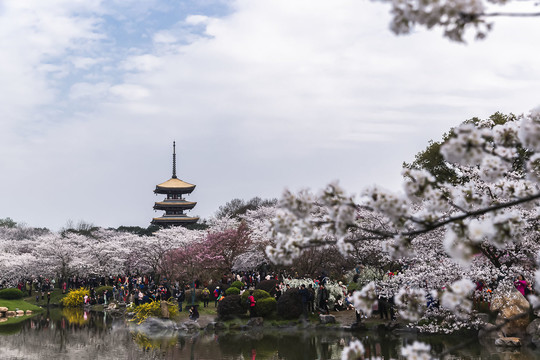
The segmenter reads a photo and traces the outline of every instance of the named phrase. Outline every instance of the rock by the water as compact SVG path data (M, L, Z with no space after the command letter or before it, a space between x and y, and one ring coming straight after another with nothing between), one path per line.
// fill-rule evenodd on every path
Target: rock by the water
M8 310L8 308L6 307L0 307L0 313L7 312Z
M199 331L201 328L200 324L198 322L189 320L191 321L186 321L180 324L180 329L189 333L191 333Z
M247 326L254 327L258 327L263 326L263 322L264 322L262 317L256 317L252 318L248 321Z
M227 326L222 322L219 321L214 324L215 331L216 330L223 330L227 329Z
M499 311L496 321L497 325L501 324L508 319L518 315L523 314L523 317L509 322L501 328L502 333L506 336L522 335L524 334L529 323L529 319L528 315L530 310L530 305L523 295L516 289L512 287L512 288L500 291L495 294L491 303L491 310L495 311Z
M528 337L529 335L530 340L536 347L540 347L540 318L539 320L538 318L534 320L527 326L526 330Z
M7 311L5 314L6 317L12 317L16 315L15 311Z
M141 325L140 323L138 330L144 333L150 337L158 337L163 336L176 330L176 326L174 322L170 320L166 319L160 319L152 317L148 317Z
M33 313L34 312L30 310L26 310L26 315L32 315Z
M321 324L332 324L336 323L335 317L332 315L326 315L320 314L319 317Z
M24 316L24 311L22 310L17 310L16 312L16 316Z
M520 338L514 337L502 337L504 338L499 338L495 340L495 345L497 346L510 347L520 347L521 343Z
M480 343L485 346L489 346L493 344L496 339L504 337L500 330L497 330L495 325L493 324L487 323L489 324L485 324L479 331L478 334L478 338Z

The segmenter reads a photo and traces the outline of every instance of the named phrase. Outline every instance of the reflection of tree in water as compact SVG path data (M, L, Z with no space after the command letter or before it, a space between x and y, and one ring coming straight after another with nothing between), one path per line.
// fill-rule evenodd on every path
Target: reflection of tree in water
M365 349L366 359L374 357L380 357L386 359L394 359L399 358L399 354L398 349L400 348L401 340L399 337L393 335L387 331L379 331L376 336L370 333L365 333L356 337L363 343Z
M151 351L149 350L155 351L166 352L173 347L179 342L179 338L177 337L160 338L154 339L150 338L146 335L142 333L138 332L131 332L133 340L142 350L147 351Z

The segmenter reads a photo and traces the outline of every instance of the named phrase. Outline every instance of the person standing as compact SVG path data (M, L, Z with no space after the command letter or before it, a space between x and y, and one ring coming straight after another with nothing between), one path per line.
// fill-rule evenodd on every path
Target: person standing
M180 288L176 297L177 299L178 304L179 312L182 312L182 305L185 300L185 293L184 289Z
M319 309L320 307L322 313L327 314L329 314L329 310L328 303L329 296L328 291L323 283L321 283L319 287Z
M214 291L213 296L214 294L215 303L215 307L217 307L221 293L220 287L218 286L217 286Z
M304 284L302 284L299 290L299 294L301 298L302 306L303 317L306 319L308 318L308 310L310 298L310 294L308 290L306 288Z
M255 317L256 315L255 311L256 301L253 294L253 290L250 290L250 294L248 298L249 303L249 307L250 317L251 318Z
M309 284L307 289L309 293L309 298L308 311L309 311L313 314L315 310L315 289L313 288L313 284Z
M208 307L210 295L210 293L209 289L205 286L202 292L203 305L204 307Z
M518 291L524 296L526 295L525 292L528 286L528 284L527 282L522 275L519 275L515 281L514 284Z

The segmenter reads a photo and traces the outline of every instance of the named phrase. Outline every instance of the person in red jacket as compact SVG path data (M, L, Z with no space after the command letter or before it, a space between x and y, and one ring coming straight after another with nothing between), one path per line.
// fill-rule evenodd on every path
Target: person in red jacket
M251 290L248 298L249 304L250 317L254 317L256 316L255 311L255 307L256 303L255 299L253 295L253 290Z

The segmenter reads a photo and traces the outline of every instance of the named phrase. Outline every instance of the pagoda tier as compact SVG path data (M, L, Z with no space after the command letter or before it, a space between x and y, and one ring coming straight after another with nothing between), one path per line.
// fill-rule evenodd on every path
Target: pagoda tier
M176 161L175 142L173 142L173 171L171 179L156 186L154 193L157 194L165 194L166 198L162 201L155 202L154 206L154 210L162 210L166 212L163 216L152 219L151 223L155 225L168 226L174 226L191 224L195 223L200 219L197 217L190 217L183 213L184 211L192 209L198 203L187 201L181 195L189 194L195 189L195 185L183 181L177 178L176 173Z
M192 224L196 223L199 219L199 217L189 217L185 214L179 215L169 215L165 214L164 216L157 218L153 218L152 224L156 225L169 226L183 225Z
M196 202L191 202L183 200L171 199L165 199L164 201L160 202L156 202L154 206L154 210L188 210L193 208L196 204Z

